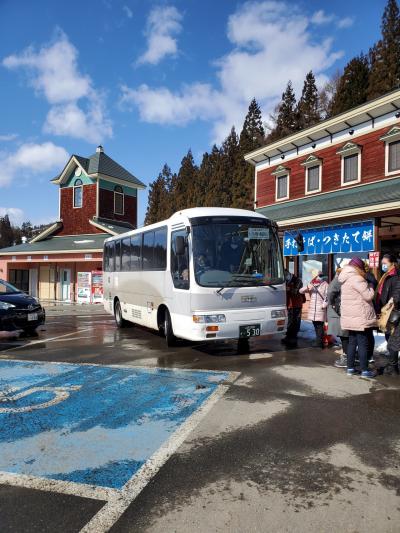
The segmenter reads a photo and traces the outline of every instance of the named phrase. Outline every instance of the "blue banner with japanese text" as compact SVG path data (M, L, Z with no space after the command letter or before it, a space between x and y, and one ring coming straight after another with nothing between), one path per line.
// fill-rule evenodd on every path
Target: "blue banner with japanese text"
M374 251L374 225L373 221L362 221L364 222L317 228L312 228L301 230L285 231L284 235L283 246L284 256L310 255L317 254L342 253ZM304 251L299 253L297 249L297 244L295 238L298 233L302 234L304 241Z

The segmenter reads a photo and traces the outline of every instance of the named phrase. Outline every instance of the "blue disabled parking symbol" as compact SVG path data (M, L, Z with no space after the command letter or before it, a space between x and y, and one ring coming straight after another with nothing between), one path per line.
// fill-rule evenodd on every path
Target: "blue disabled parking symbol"
M120 490L163 444L205 403L229 376L228 372L195 371L92 365L49 363L3 360L0 365L0 472L86 484Z

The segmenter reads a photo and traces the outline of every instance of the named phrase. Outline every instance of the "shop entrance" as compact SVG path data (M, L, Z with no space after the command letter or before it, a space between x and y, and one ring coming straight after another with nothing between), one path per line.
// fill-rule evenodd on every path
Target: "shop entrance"
M71 270L69 269L63 269L61 272L61 299L64 301L71 301Z

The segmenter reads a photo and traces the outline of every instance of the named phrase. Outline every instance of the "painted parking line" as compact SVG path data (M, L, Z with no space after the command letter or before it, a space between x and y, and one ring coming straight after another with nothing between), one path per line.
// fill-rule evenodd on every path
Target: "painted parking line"
M117 365L110 366L89 364L43 363L31 361L0 360L0 483L65 493L107 501L105 505L83 531L107 531L206 413L225 391L228 383L238 376L233 373L212 371L129 367Z

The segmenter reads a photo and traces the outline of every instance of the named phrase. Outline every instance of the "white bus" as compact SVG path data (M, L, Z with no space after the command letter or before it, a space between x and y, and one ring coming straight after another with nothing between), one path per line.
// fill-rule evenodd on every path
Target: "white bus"
M285 332L286 326L286 296L282 256L275 223L260 214L246 210L223 208L191 208L176 213L167 220L107 239L104 245L104 304L106 311L114 315L118 327L123 327L130 321L159 331L164 335L169 346L173 346L178 338L194 341L237 339L245 343L249 337Z

